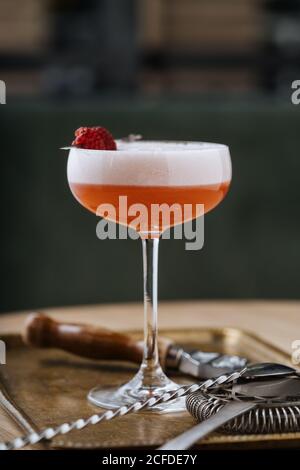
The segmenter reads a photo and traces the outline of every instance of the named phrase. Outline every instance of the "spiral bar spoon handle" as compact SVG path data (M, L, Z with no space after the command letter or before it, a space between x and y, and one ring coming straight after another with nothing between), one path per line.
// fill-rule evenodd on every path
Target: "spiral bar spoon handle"
M201 383L183 386L172 392L165 393L157 397L152 397L143 402L138 401L129 406L123 406L115 410L108 410L105 412L93 415L88 418L81 418L69 423L67 422L55 427L50 427L46 428L40 432L34 432L24 436L20 437L8 442L0 442L0 450L10 450L19 449L29 445L33 445L43 440L50 440L58 435L65 434L73 430L79 430L84 428L89 425L100 423L102 421L106 421L148 408L155 406L160 403L165 402L188 395L190 393L200 390L207 390L236 380L244 373L245 369L226 375L220 376L214 379L209 379Z

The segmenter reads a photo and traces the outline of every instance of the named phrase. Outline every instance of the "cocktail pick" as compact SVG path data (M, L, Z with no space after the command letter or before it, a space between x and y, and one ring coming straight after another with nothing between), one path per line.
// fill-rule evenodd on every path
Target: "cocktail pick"
M129 134L128 136L121 138L122 141L127 142L131 142L138 141L143 139L143 136L140 134Z

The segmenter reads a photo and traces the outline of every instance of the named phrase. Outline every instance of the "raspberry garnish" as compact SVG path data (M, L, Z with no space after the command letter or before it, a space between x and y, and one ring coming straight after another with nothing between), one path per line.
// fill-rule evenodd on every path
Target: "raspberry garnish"
M107 150L116 150L116 144L112 136L108 130L102 127L79 127L75 132L75 139L72 143L72 145L77 147L86 149Z

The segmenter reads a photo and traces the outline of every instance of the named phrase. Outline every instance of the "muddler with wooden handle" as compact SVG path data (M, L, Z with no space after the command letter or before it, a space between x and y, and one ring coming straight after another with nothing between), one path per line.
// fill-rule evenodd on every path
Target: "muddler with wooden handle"
M25 343L31 346L42 348L56 348L84 357L92 359L115 360L124 360L137 363L142 362L143 350L143 342L135 340L127 335L111 331L107 329L89 325L58 322L41 313L32 313L27 319L23 336ZM160 360L164 368L181 372L201 379L219 376L244 368L247 362L245 358L234 355L228 355L212 352L193 351L189 352L176 345L170 340L166 338L159 338L159 347Z

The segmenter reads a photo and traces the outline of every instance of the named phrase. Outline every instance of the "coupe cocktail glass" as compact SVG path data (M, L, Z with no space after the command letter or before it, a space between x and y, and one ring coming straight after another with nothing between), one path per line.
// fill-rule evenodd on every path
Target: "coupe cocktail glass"
M104 204L112 204L116 209L113 221L128 226L131 222L130 216L122 214L119 208L119 196L127 196L128 207L134 204L143 204L150 212L153 204L166 204L170 206L177 203L183 208L186 203L192 206L192 214L189 219L198 217L197 205L204 204L204 213L208 212L221 202L227 193L231 178L231 163L229 150L227 146L219 144L196 142L144 141L129 142L117 141L117 151L91 150L71 148L68 161L68 181L74 197L85 207L94 213L106 217L105 211L97 209ZM182 215L174 214L170 219L167 226L162 218L155 224L151 221L138 230L142 241L144 285L144 354L142 363L138 372L129 382L119 387L98 387L89 392L88 398L92 403L105 408L114 408L159 395L167 391L174 390L179 386L168 378L160 366L157 339L157 302L158 254L159 238L163 231L175 225L186 222L183 209ZM177 400L170 407L169 403L159 405L159 410L166 408L176 411L183 409L182 400Z

